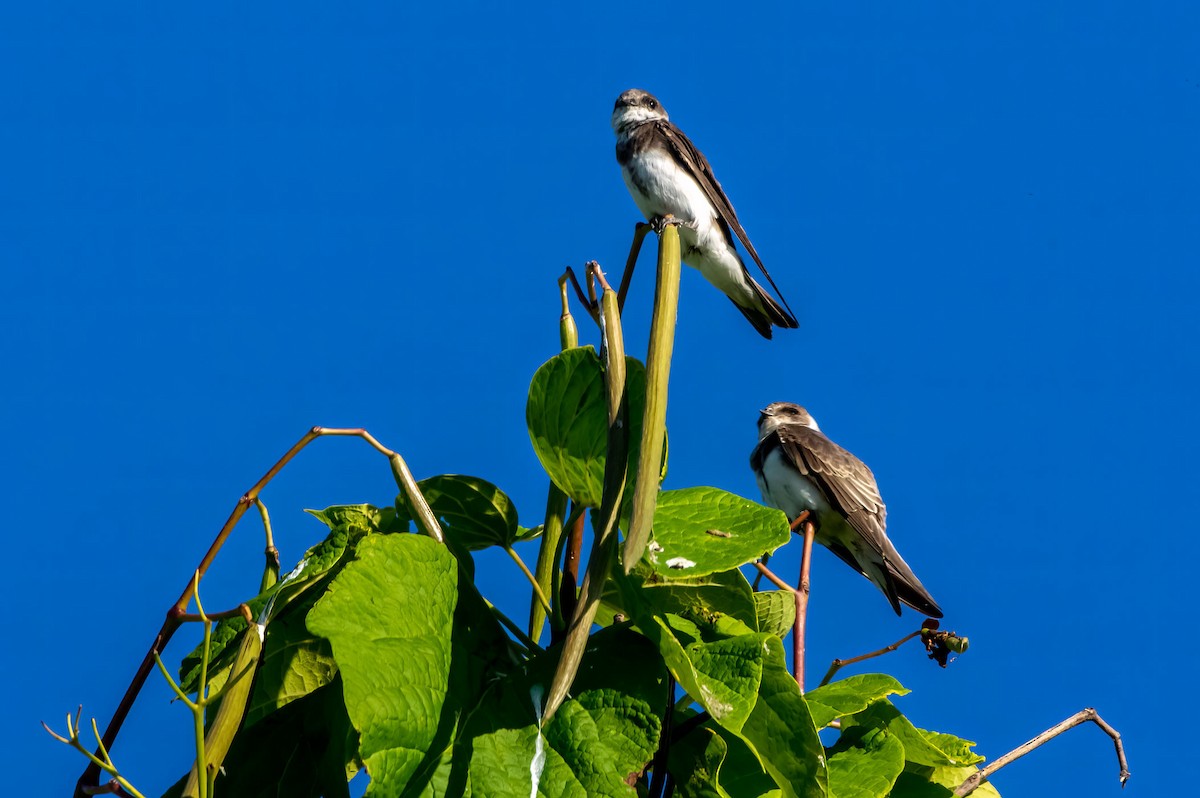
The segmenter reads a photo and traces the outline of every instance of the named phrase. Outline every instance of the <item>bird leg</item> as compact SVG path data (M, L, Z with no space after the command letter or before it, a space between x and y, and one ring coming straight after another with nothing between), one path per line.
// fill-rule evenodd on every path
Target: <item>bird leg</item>
M684 221L677 218L671 214L660 215L662 216L657 215L652 218L649 223L650 228L660 236L667 226L672 224L677 225L686 225Z

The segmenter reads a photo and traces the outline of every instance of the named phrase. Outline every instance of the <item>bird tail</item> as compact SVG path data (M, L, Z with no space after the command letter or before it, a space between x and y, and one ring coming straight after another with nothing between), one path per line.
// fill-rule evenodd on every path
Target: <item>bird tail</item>
M894 549L885 557L886 583L885 591L897 614L901 614L898 601L932 618L943 618L943 612L939 606L899 554Z
M782 307L753 279L747 280L753 290L753 297L756 307L746 307L734 301L735 305L751 323L759 334L768 339L772 338L772 326L793 329L799 326L797 319Z

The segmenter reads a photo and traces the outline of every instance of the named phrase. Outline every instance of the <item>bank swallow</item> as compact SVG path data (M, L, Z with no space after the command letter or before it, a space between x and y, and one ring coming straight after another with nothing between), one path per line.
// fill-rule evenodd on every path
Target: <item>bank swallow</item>
M638 208L652 221L670 214L680 221L681 260L698 270L712 284L727 295L763 337L772 338L772 326L796 328L799 324L769 275L706 158L672 122L656 98L642 89L629 89L617 97L611 121L617 138L616 153L626 184ZM753 279L736 250L733 235L738 238L782 301L782 307Z
M759 442L751 454L751 465L766 503L784 512L791 521L806 509L816 516L816 540L876 585L886 596L897 614L901 613L901 602L930 617L942 618L942 611L886 536L886 510L871 470L854 455L827 439L806 409L791 403L776 401L761 411L758 423Z

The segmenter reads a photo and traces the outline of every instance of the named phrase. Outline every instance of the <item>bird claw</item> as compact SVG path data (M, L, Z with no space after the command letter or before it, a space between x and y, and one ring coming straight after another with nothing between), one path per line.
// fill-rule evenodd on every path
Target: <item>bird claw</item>
M661 235L668 225L686 226L686 223L670 214L660 216L656 215L649 222L651 228L657 235Z

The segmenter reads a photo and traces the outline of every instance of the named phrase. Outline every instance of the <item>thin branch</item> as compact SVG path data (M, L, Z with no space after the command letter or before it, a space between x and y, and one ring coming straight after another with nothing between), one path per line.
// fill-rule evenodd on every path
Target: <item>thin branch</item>
M526 647L529 651L536 652L540 652L544 650L523 631L520 627L488 600L485 597L483 600L497 620L516 637L518 641Z
M1084 709L1006 754L998 758L986 767L969 776L955 791L955 796L965 796L970 794L985 780L997 771L1061 734L1077 726L1090 721L1095 723L1113 740L1119 765L1119 780L1122 788L1130 776L1120 734L1100 717L1094 709L1089 707Z
M815 525L810 519L810 511L804 510L792 523L791 528L795 531L798 526L803 525L804 538L799 579L797 589L794 593L795 607L795 618L793 628L793 673L802 695L804 691L805 677L805 650L806 618L810 589L810 577L812 546L815 539Z
M635 232L618 291L618 307L622 312L626 297L645 236L652 229L652 225L639 221L635 226Z
M894 643L872 652L846 659L834 659L829 669L818 686L823 686L829 683L833 677L842 667L886 654L896 650L904 643L922 634L923 629L919 629L902 638Z
M796 592L795 588L789 585L768 568L761 562L755 562L754 565L761 576L766 576L768 580L781 589L792 593Z
M418 522L430 536L442 542L441 529L415 483L402 458L395 452L384 446L363 428L328 428L317 426L309 430L239 499L178 598L167 611L165 620L156 634L107 726L100 742L103 748L111 748L121 728L155 664L155 658L164 650L186 616L187 607L199 581L203 577L237 524L251 506L255 506L261 492L298 453L319 437L357 437L388 458L397 481L415 507ZM76 782L75 798L83 798L99 787L100 768L93 761Z

